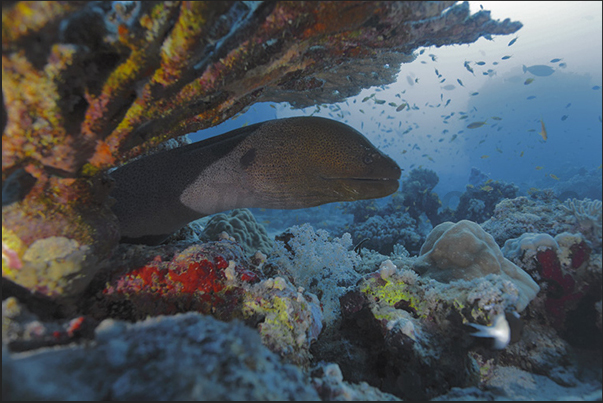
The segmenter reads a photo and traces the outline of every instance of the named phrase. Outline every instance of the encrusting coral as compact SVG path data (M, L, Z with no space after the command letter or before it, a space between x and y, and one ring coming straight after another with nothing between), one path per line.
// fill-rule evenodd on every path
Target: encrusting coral
M179 244L154 247L120 248L112 260L109 269L98 274L87 291L82 308L87 315L99 320L109 317L130 320L140 320L148 316L167 315L191 311L207 314L225 321L240 319L257 328L266 346L298 365L308 365L310 343L317 338L322 328L322 315L319 303L315 296L298 289L283 277L263 278L259 268L264 264L265 256L258 256L248 259L241 246L233 241L223 239L217 242L210 242L188 246Z

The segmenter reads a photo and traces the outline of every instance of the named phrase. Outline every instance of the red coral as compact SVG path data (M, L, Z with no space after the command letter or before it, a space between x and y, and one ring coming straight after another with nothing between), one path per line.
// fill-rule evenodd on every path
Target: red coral
M164 261L158 255L145 265L129 271L115 274L111 277L102 292L104 298L97 307L100 313L99 317L111 312L129 319L135 319L149 315L170 314L187 311L196 311L204 313L210 313L227 321L234 315L244 290L233 283L226 284L227 277L224 271L229 267L229 262L234 256L228 257L230 252L216 252L215 245L208 245L206 249L195 246L174 255L173 259ZM242 281L249 282L259 281L258 275L246 267L246 262L235 257L234 271Z
M582 298L584 294L580 292L575 291L575 281L572 275L564 273L555 251L551 249L538 252L537 259L540 265L540 273L548 285L547 298L545 302L545 306L547 310L551 315L553 322L553 326L558 329L562 328L565 321L567 311L576 304L573 303ZM575 262L572 259L572 268Z
M566 294L572 292L574 288L575 282L572 276L568 274L564 274L561 268L561 265L555 251L551 249L549 249L537 253L537 258L540 264L542 276L549 281L554 281L562 290L562 294Z
M570 247L571 255L571 260L572 258L571 265L572 269L577 269L583 265L583 264L589 260L590 256L590 249L584 240L582 242L575 244Z
M196 291L200 291L204 293L219 292L225 287L222 283L224 276L220 270L226 268L222 265L218 264L213 264L206 260L197 262L193 262L189 264L187 269L180 273L172 271L168 274L171 280L181 285L180 292L187 294L191 294Z
M248 270L240 270L241 278L241 280L246 282L253 283L258 282L259 278L255 273Z

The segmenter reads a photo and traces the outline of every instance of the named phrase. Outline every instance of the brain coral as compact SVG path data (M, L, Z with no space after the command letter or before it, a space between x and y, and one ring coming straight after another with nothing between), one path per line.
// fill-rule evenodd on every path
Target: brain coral
M445 283L460 279L469 280L491 274L496 274L507 280L511 281L519 289L519 299L516 307L519 311L523 310L539 291L539 287L529 275L504 257L500 249L491 235L485 232L478 224L463 219L457 223L445 222L435 227L427 238L414 265L414 269L423 275Z
M218 240L218 235L222 232L226 232L236 240L244 249L248 255L253 254L259 250L266 254L269 254L273 246L272 242L268 235L264 226L258 223L252 213L247 209L234 209L229 214L223 213L214 215L208 223L204 230L203 235L210 240Z

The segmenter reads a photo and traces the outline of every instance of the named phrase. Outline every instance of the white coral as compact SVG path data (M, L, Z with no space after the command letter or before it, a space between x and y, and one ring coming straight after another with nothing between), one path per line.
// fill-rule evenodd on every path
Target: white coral
M339 297L346 292L359 280L360 276L354 269L360 262L360 258L355 252L351 251L352 241L350 234L346 233L340 238L329 239L328 232L320 229L315 231L308 223L301 226L292 226L288 231L294 236L287 241L287 245L281 241L276 241L270 260L285 271L295 284L319 296L324 308L324 317L326 322L330 323L340 316Z
M564 204L561 205L566 212L573 214L576 218L580 231L586 235L591 231L596 238L597 243L601 245L602 233L602 220L603 216L602 209L602 202L599 200L593 200L586 198L582 200L572 199L566 200Z

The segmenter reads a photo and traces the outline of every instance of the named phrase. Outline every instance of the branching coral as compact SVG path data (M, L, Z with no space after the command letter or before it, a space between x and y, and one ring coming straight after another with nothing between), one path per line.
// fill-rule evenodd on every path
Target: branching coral
M561 205L565 210L565 211L574 215L576 219L578 227L578 231L582 233L593 241L596 247L600 247L602 240L602 221L603 217L602 202L598 200L585 199L581 200L573 199L568 199Z
M403 181L401 194L403 198L402 205L411 217L418 221L421 214L425 214L433 225L439 224L438 214L438 210L441 205L439 198L436 193L432 192L433 188L438 184L439 179L436 173L428 169L418 168L411 171L408 178Z
M361 262L359 256L351 250L352 242L350 234L345 234L340 238L329 239L327 230L315 230L308 224L291 227L288 232L278 238L269 262L277 265L282 270L284 275L290 277L295 285L303 288L319 296L324 308L324 318L329 325L340 316L339 297L349 290L360 277L353 268Z
M400 244L415 254L419 251L422 238L416 229L416 221L403 211L391 214L382 216L378 215L372 216L365 222L353 225L349 229L356 244L364 240L362 247L369 249L375 250L383 254L391 254L395 245Z
M513 184L509 184L497 181L487 181L478 186L468 185L466 190L460 197L459 204L454 214L455 220L461 220L465 219L480 223L490 218L493 214L497 203L504 199L512 199L516 197L519 188Z

